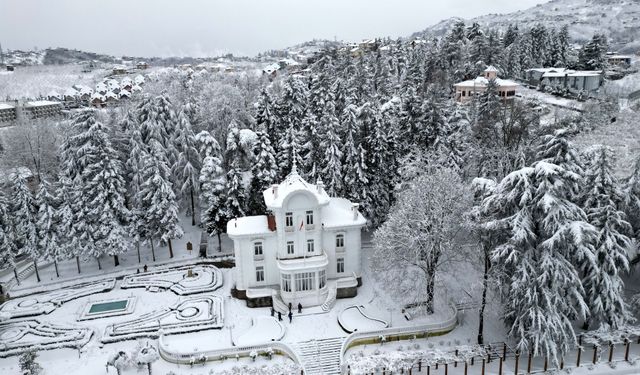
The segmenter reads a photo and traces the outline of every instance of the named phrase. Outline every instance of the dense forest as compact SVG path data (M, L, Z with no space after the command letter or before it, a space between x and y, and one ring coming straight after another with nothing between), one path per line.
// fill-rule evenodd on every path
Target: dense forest
M458 22L444 38L424 41L378 40L374 49L354 57L348 49L328 48L308 70L271 79L246 73L227 75L164 69L150 74L146 95L121 108L107 111L83 111L60 123L29 122L3 132L3 165L14 168L0 195L0 262L11 265L20 254L37 261L112 257L117 265L119 254L134 250L130 244L169 244L183 233L178 216L185 212L213 236L223 234L230 218L266 213L261 192L284 179L294 167L308 182L322 181L329 194L359 202L378 243L376 251L396 251L385 245L406 234L403 225L424 235L424 248L417 248L415 266L429 265L421 297L433 298L435 273L443 259L460 249L458 231L448 230L458 225L484 266L483 298L491 284L510 298L504 303L504 320L519 349L545 354L557 361L576 339L573 322L621 329L632 315L623 293L623 274L630 269L627 251L640 234L640 161L622 178L613 174L615 155L605 146L597 146L583 154L571 144L571 134L607 124L619 109L611 99L602 98L593 111L550 119L540 102L518 98L504 103L493 85L465 106L452 99L453 83L478 76L489 64L499 68L501 76L518 79L531 67L562 66L595 70L605 69L606 39L598 34L578 52L571 47L566 28L558 30L538 26L526 31L511 26L504 33ZM408 272L399 261L386 269L386 273ZM442 208L452 190L460 194L455 204ZM429 220L447 217L440 225L427 225L411 216Z

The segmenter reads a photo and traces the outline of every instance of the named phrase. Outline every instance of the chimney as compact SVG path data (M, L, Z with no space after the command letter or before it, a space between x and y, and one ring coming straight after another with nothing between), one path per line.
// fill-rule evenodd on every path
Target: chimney
M276 199L278 196L278 186L279 185L275 184L273 185L272 186L272 194L274 195L274 199Z
M355 221L357 220L359 211L358 212L359 206L359 204L357 203L352 203L351 209L353 213L353 220Z

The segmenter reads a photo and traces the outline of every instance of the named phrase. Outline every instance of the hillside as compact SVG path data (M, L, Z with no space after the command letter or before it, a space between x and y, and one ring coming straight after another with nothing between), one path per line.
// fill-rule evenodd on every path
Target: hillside
M610 40L612 49L627 53L640 50L640 0L553 0L552 1L524 10L506 14L490 14L471 19L465 20L468 24L476 22L485 27L504 29L510 24L516 24L520 27L529 28L541 22L544 26L560 28L564 25L569 25L570 35L575 42L581 43L591 38L594 33L604 33ZM442 35L454 23L460 18L453 18L445 20L418 33L413 36L427 36Z

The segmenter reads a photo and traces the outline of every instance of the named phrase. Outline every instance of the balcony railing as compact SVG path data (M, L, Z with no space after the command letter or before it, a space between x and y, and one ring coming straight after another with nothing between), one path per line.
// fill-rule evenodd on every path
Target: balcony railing
M341 253L345 252L345 247L343 246L337 246L335 249L335 251Z
M292 232L294 231L294 227L292 226L285 226L285 232Z
M264 254L254 254L254 258L253 256L254 261L257 261L264 260Z
M306 227L305 227L307 231L310 231L315 229L315 224L306 224Z

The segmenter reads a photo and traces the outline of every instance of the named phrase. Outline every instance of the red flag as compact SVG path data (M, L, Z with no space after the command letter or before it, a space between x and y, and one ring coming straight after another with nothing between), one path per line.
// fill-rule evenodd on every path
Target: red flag
M299 230L302 230L304 225L304 220L302 220L301 223Z

